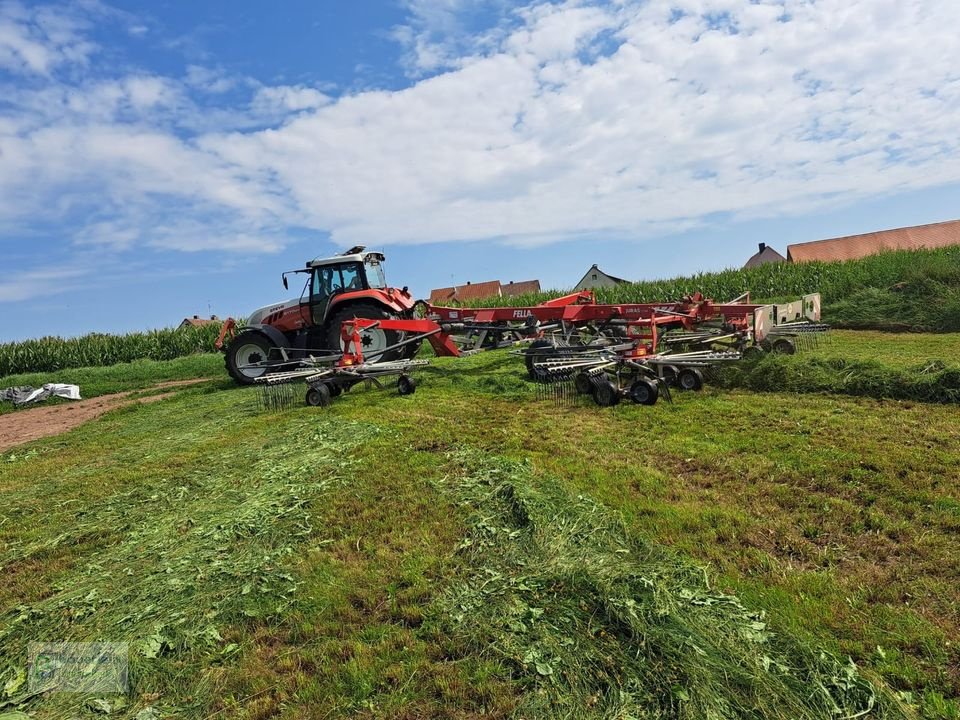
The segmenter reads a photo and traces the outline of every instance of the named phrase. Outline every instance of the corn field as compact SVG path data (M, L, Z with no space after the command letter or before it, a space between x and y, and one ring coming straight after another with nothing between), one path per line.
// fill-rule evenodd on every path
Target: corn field
M200 327L172 328L120 335L94 333L75 338L47 337L19 342L0 344L0 377L9 375L32 372L50 372L68 368L95 366L107 366L141 359L168 360L187 355L213 351L213 344L220 330L220 324L216 323Z

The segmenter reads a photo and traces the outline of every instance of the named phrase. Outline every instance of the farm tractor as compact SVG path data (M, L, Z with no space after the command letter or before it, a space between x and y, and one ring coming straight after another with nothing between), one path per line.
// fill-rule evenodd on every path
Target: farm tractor
M640 404L654 404L661 393L669 400L669 385L684 390L699 390L709 369L766 351L788 353L813 345L828 327L820 323L820 295L812 293L792 302L774 305L752 303L748 293L723 304L695 293L670 302L598 304L590 291L575 292L534 306L478 308L440 307L412 297L407 288L388 288L382 271L383 255L356 246L339 256L307 262L304 268L283 273L283 286L289 289L289 275L307 275L301 298L255 310L238 332L232 318L225 323L216 347L225 350L227 371L239 384L257 384L264 390L261 406L275 407L274 400L289 401L292 386L304 382L308 387L307 404L323 405L359 383L381 387L384 379L396 376L399 394L412 394L417 386L409 372L430 361L414 359L423 341L430 343L435 357L459 357L499 348L519 347L531 379L543 384L572 385L578 394L592 396L599 406L615 405L624 397Z
M309 261L304 268L282 273L284 288L289 289L289 276L306 275L305 283L300 298L259 308L250 314L244 326L238 330L232 317L227 320L216 343L217 349L224 350L226 367L231 377L242 385L253 384L264 375L300 365L303 361L325 356L338 356L345 350L340 329L344 322L358 318L373 320L394 320L413 317L414 300L406 287L399 289L387 286L383 270L384 254L365 251L364 246L357 246L337 256ZM360 333L362 352L371 359L386 362L414 358L421 342L415 339L405 343L405 332L373 326Z

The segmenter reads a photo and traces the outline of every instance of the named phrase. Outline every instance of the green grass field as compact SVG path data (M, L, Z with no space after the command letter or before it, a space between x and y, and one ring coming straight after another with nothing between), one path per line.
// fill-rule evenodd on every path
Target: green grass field
M960 717L960 555L960 417L956 405L811 393L756 392L715 387L654 406L560 407L538 399L517 358L501 351L456 360L440 359L422 372L415 396L358 389L324 410L299 407L271 415L255 411L255 390L232 387L217 356L80 371L93 392L138 388L191 373L219 379L150 405L120 409L62 436L31 443L0 454L0 712L20 706L39 718L91 717L109 707L111 717L430 717L666 717L691 718ZM27 643L39 640L110 640L130 643L132 693L98 705L64 694L30 698L24 678ZM957 368L958 337L841 332L807 358L861 360L898 373L933 360Z

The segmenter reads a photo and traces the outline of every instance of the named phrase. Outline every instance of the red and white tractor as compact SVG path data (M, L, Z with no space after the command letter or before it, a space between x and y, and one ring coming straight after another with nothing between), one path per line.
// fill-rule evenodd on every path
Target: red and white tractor
M288 275L303 274L307 276L300 298L259 308L249 315L245 325L234 334L236 323L231 319L227 320L217 342L217 349L225 349L226 369L239 384L251 384L264 375L297 365L302 360L311 356L343 352L341 326L344 321L356 318L377 320L412 318L415 301L406 287L399 289L387 286L383 270L384 254L365 251L365 247L357 246L340 255L307 262L305 268L286 272L282 276L284 287L289 288ZM412 358L419 348L419 342L403 343L404 332L373 327L360 335L364 355L384 361Z

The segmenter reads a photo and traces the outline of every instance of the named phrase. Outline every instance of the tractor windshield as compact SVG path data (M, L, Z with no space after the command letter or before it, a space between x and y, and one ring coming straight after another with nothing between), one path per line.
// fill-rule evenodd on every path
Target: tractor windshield
M371 288L386 288L386 281L380 260L370 257L365 260L367 284Z

